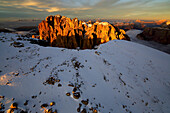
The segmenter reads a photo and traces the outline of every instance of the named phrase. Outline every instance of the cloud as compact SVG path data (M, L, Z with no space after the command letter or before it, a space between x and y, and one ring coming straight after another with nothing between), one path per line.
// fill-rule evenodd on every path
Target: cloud
M50 8L46 9L46 11L51 12L65 11L69 10L70 11L75 11L88 10L92 8L60 8L52 7L48 7Z
M40 4L38 2L32 1L27 1L29 2L24 2L17 5L30 6L38 6Z
M46 9L48 12L56 12L61 10L61 9L54 7Z
M136 11L137 12L128 13L125 15L123 16L126 17L137 16L146 14L146 12L142 12Z
M9 7L21 8L25 8L34 10L39 11L55 12L67 10L72 10L70 11L79 10L87 10L92 8L88 7L73 7L75 8L65 7L64 5L62 6L60 1L60 5L58 5L58 2L56 5L55 1L51 1L51 4L50 4L47 2L37 1L39 0L35 1L31 1L33 0L25 1L27 0L20 2L19 0L18 2L14 0L15 1L6 1L2 0L1 2L0 0L1 5L0 6L4 6L8 7L11 6Z
M158 14L156 18L158 18L164 14L164 17L168 19L170 14L170 1L168 0L118 0L0 0L0 8L1 12L0 13L0 18L3 11L4 12L12 12L17 14L18 12L23 13L23 15L29 12L29 14L35 14L40 15L38 14L42 13L47 16L47 15L56 14L56 13L67 16L75 17L81 17L102 18L111 18L115 17L126 18L132 18L130 17L137 18L142 17L142 15L144 19L146 16L144 15L152 15L152 17L149 17L151 18L157 14ZM34 16L36 15L31 15Z

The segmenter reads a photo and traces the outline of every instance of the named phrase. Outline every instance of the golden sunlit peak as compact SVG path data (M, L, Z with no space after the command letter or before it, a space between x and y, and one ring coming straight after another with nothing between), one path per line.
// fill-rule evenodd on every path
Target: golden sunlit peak
M170 21L168 21L167 20L166 25L170 25Z

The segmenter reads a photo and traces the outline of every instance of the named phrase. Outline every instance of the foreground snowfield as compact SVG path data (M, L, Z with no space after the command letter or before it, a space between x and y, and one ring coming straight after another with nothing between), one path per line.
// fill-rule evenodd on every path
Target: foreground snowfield
M15 34L10 34L0 33L0 97L1 107L5 107L1 111L10 111L10 105L15 102L19 105L16 111L25 110L33 112L43 112L49 109L56 110L60 113L75 113L79 107L79 104L82 104L80 111L84 109L88 112L92 112L96 110L102 113L123 113L127 112L138 113L147 112L162 113L166 113L170 112L170 55L162 52L136 43L125 41L111 41L105 44L100 45L97 50L73 50L60 48L44 47L30 43L28 41L16 40L19 36ZM15 41L24 43L24 47L15 47L10 44ZM80 93L80 98L75 99L72 92L75 86L74 92ZM88 105L85 105L80 101L88 99ZM44 104L49 104L44 109L40 106ZM50 106L50 102L55 102L56 105ZM71 95L67 97L66 93L70 93Z

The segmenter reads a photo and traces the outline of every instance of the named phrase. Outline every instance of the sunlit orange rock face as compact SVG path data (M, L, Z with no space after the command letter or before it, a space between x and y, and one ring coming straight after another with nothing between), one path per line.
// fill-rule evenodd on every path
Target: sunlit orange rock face
M153 28L149 28L149 26L147 29L146 27L142 33L137 35L138 38L144 40L155 41L162 44L170 44L170 29L166 28L157 27Z
M128 36L126 35L124 30L113 27L112 25L107 22L97 22L93 24L90 21L86 23L86 22L79 21L77 18L71 19L64 16L58 15L54 15L56 16L49 16L39 24L38 29L39 27L39 39L43 40L47 40L50 44L51 46L67 48L74 49L78 47L81 49L90 49L94 48L94 46L104 43L108 42L108 41L116 39L121 40L130 40Z
M161 27L163 28L167 28L170 29L170 21L165 21L167 22L162 23Z
M168 20L162 19L164 20L152 21L145 21L137 20L134 22L138 23L149 24L153 24L160 25Z

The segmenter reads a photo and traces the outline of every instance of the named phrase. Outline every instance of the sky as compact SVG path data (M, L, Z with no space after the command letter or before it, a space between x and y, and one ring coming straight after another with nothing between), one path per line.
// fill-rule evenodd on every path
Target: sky
M82 19L94 19L98 18L113 19L131 19L152 20L156 20L165 19L170 20L170 0L0 0L0 21L5 20L26 19L43 19L49 15L54 15L58 14L72 18L76 17Z

